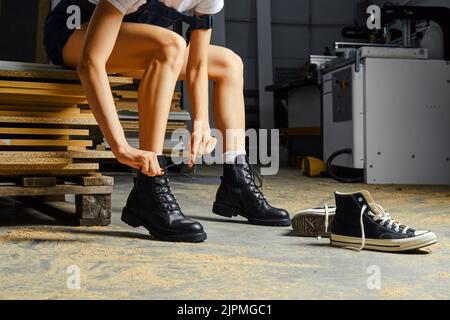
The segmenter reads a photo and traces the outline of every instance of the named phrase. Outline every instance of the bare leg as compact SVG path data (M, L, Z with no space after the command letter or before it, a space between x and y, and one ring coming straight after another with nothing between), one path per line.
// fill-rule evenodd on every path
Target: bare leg
M214 90L213 99L214 117L217 128L221 131L224 137L224 151L245 151L245 111L243 89L244 84L243 73L243 64L241 58L229 49L223 47L211 45L209 50L208 65L208 73L209 79L214 81ZM185 80L187 60L189 52L188 48L180 75L179 80ZM145 73L144 71L123 73L123 75L131 76L137 79L143 78ZM228 138L226 135L228 130Z
M161 154L163 150L164 136L174 88L183 63L183 58L186 46L185 42L180 36L169 30L155 26L132 23L123 23L113 51L106 65L107 72L112 73L132 72L138 70L142 70L142 80L139 90L140 149L150 151ZM86 30L86 25L81 30L77 30L71 37L64 48L63 55L64 60L67 65L75 67L79 64Z
M214 111L214 118L217 128L221 131L224 138L224 152L235 151L245 151L245 111L243 89L244 84L243 73L243 64L240 57L230 50L219 46L211 45L209 51L208 68L209 78L214 81L213 107ZM180 79L184 79L185 75L187 57L180 76Z

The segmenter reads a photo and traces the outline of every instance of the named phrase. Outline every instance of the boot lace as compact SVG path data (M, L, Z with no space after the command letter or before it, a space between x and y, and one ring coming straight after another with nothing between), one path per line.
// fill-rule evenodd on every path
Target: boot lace
M262 192L263 182L263 178L260 172L260 170L259 166L248 163L248 167L243 168L247 172L246 177L249 181L248 184L252 192L254 193L258 200L266 200L266 199Z
M360 248L349 247L345 247L359 252L365 248L366 240L364 226L363 217L364 213L367 210L367 214L376 222L377 222L381 225L385 225L387 228L391 229L393 228L396 232L400 232L400 228L403 228L402 234L406 234L410 227L402 225L397 221L391 217L390 213L386 211L380 204L372 202L367 205L366 204L362 206L360 214L360 218L361 238L362 240ZM373 210L368 210L368 208L373 208Z
M155 191L156 197L162 209L168 214L172 213L175 211L180 211L181 209L175 197L172 193L170 186L170 181L166 174L155 178ZM170 165L163 168L164 172L168 172L168 168L174 165Z

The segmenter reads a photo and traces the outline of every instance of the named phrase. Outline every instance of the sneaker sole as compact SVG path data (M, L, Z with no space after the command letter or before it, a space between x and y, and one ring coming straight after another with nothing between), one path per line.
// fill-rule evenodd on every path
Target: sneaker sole
M415 250L429 246L437 243L437 239L436 235L432 232L428 232L421 235L415 237L403 239L385 239L381 240L375 239L366 239L366 243L364 249L378 251L394 252L409 251ZM361 245L361 238L344 236L333 234L331 234L331 245L337 247L344 247L359 248Z
M132 213L124 206L122 214L121 220L125 223L135 228L139 227L143 227L147 229L152 236L159 240L169 242L180 242L197 243L205 241L207 238L207 234L203 232L195 234L175 235L165 235L158 232L154 230L154 228L147 223L142 219L140 219L137 215Z
M212 212L217 215L224 217L231 218L235 217L239 215L247 219L250 224L257 225L267 226L282 227L287 227L291 225L290 219L272 220L257 219L253 218L249 218L243 214L239 213L240 210L237 208L235 208L215 202L213 206Z
M325 216L320 213L314 213L310 213L298 214L292 219L292 226L295 233L300 236L305 237L319 237L317 236L326 237L330 237L330 232L325 232ZM330 214L328 218L329 221L328 230L330 230L334 219L334 214Z

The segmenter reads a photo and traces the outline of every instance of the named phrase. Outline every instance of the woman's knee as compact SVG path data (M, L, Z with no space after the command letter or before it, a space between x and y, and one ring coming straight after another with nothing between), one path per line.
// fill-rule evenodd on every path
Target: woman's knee
M238 81L239 82L243 81L244 67L243 61L240 56L233 52L232 50L226 49L225 53L222 57L222 67L224 68L224 72L222 73L223 77L231 80L234 82Z
M173 33L173 34L163 40L158 51L156 59L168 63L172 66L178 69L182 67L184 60L186 49L186 42L183 37L182 37L177 34Z

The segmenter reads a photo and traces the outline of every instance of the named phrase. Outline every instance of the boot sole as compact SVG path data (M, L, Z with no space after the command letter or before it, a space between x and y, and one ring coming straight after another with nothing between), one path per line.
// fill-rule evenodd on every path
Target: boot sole
M303 214L297 214L292 220L292 226L294 231L298 236L305 237L330 237L330 232L325 232L325 216L322 214L307 213ZM330 214L328 219L329 223L328 230L330 230L334 219L334 214Z
M250 218L243 214L239 213L239 209L226 205L214 202L212 212L217 215L224 217L231 218L235 217L239 215L247 219L250 224L256 225L269 226L282 227L286 227L291 225L290 219L276 220L269 220Z
M137 215L132 213L128 208L124 207L122 213L121 220L125 223L135 228L139 227L143 227L147 229L152 236L159 240L169 242L182 242L197 243L205 241L207 238L207 234L203 232L196 234L174 235L165 235L158 232L154 230L154 228L147 223Z
M366 243L364 249L372 250L376 251L395 252L410 251L419 249L430 246L437 243L437 239L436 235L432 232L428 232L421 235L410 238L402 239L385 239L381 240L375 239L366 239ZM331 245L338 247L344 247L359 248L361 244L361 238L344 236L333 234L331 234Z

